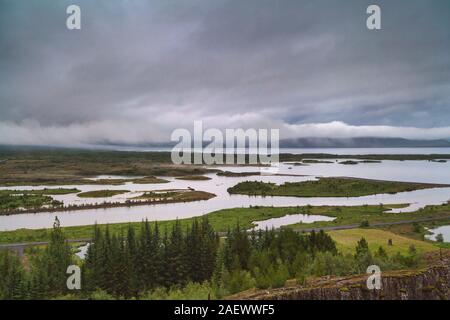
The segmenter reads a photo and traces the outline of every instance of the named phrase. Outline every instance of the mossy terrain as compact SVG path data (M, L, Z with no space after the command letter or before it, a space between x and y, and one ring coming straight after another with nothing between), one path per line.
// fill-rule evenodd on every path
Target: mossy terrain
M129 190L95 190L97 191L92 191L84 192L77 194L78 197L83 198L102 198L111 197L117 195L123 194L129 192Z
M401 182L375 180L351 178L319 178L318 180L297 182L287 182L281 185L277 185L273 183L250 181L242 182L228 189L229 194L261 195L262 196L286 196L309 197L354 197L363 196L386 193L394 193L424 189L438 187L444 187L449 185L444 185L417 183Z

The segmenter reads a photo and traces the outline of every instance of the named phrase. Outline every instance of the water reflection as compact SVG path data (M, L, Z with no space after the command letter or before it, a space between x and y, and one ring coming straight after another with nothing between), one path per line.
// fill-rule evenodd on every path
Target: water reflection
M261 176L239 177L220 177L215 174L207 174L212 180L196 181L179 180L165 177L170 183L156 184L139 184L127 183L123 185L88 185L70 186L70 188L77 188L84 192L98 190L127 190L131 192L108 198L79 198L74 194L53 196L57 200L62 201L65 205L110 202L125 202L128 198L137 196L148 190L179 189L186 189L190 187L195 189L214 193L218 196L206 201L109 208L59 212L0 216L0 231L13 230L21 228L38 229L51 227L55 216L58 216L63 226L77 226L84 225L126 222L137 222L146 219L152 221L194 217L225 208L248 207L252 205L280 207L284 206L325 205L349 205L410 204L405 208L394 209L391 213L414 211L427 205L444 203L450 199L450 188L439 188L392 194L382 194L369 196L345 198L339 197L318 197L314 198L229 195L226 189L242 181L248 180L278 183L304 181L314 179L318 176L346 176L377 179L437 183L450 183L450 162L444 163L438 163L425 161L384 161L380 163L361 163L357 165L344 165L336 163L324 164L311 164L307 166L295 166L288 164L281 164L279 174L292 174L297 176ZM224 167L223 170L240 172L259 171L256 167ZM54 186L41 186L37 187L16 187L15 189L32 189L57 188ZM13 189L10 187L1 187L0 189Z
M278 228L282 226L289 225L297 223L311 223L321 221L332 221L336 219L334 217L330 217L317 215L297 214L293 214L277 218L273 218L262 221L254 222L255 225L254 230L262 230L274 228Z

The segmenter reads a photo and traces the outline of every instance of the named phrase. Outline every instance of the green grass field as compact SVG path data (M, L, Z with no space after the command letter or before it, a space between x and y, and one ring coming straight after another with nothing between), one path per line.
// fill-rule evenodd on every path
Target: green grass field
M423 253L438 250L438 247L431 243L404 237L388 231L377 229L352 229L348 230L340 230L327 232L336 242L339 250L345 254L354 254L357 243L363 236L366 239L372 252L376 252L381 245L390 256L399 252L402 254L408 253L409 247L413 244L418 253ZM389 238L392 240L392 246L388 245Z

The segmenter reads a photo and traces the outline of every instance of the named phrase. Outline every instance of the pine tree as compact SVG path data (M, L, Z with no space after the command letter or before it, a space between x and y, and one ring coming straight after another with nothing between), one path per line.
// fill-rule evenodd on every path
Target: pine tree
M125 257L128 275L129 291L132 296L137 296L139 291L139 277L137 265L138 263L138 251L136 239L135 232L134 228L130 225L128 226L125 252Z
M357 243L355 256L358 257L358 256L362 256L368 253L369 251L368 243L367 242L365 238L363 236Z
M371 252L370 252L368 244L365 238L360 238L362 239L358 241L356 248L356 252L354 257L355 259L355 265L357 272L361 273L366 271L366 270L368 266L373 264L373 258Z
M168 242L167 251L167 267L169 271L169 277L167 282L169 286L176 285L183 285L187 283L188 279L187 256L186 243L183 237L183 234L179 220L176 221L172 229L170 238Z
M232 264L227 265L227 267L230 271L233 267L239 264L240 268L247 269L248 265L248 260L250 256L251 252L251 248L250 244L246 230L241 230L239 222L236 227L230 234L229 238L227 238L229 254L232 256L232 260L227 262Z
M25 280L25 276L23 268L20 260L15 253L13 253L8 250L3 250L5 251L0 252L0 299L13 299L15 300L22 299L26 291L24 289Z
M68 266L74 264L72 256L72 252L70 247L66 241L63 233L61 229L59 220L56 216L49 244L46 248L43 255L38 258L33 268L34 276L39 278L36 283L41 291L50 297L67 292L66 281L67 277L66 272Z

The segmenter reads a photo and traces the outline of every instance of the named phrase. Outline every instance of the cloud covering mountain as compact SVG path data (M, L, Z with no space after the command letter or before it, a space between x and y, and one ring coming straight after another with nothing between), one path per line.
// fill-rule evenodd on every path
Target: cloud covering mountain
M374 1L272 0L112 1L23 1L3 0L0 7L0 143L78 145L97 143L138 143L168 141L173 129L181 127L191 128L194 120L203 120L205 127L230 128L280 128L282 138L309 136L326 137L400 137L416 139L450 138L450 2L444 0L422 1L418 0L376 1L382 9L382 31L370 31L365 27L366 7ZM70 31L65 28L66 7L76 2L82 9L82 30Z

